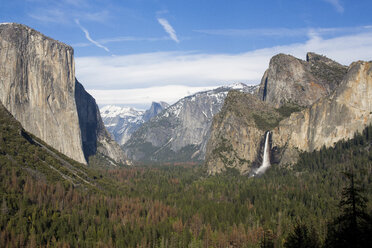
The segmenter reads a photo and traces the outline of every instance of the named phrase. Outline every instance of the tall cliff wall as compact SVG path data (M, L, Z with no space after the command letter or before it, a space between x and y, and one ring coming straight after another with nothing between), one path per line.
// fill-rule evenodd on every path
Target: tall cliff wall
M95 155L97 151L106 156L114 160L115 162L127 164L130 162L125 159L125 155L119 146L111 137L105 127L103 122L101 118L100 112L95 100L84 88L76 79L75 91L75 95L78 114L82 138L83 150L86 159L88 162L89 156Z
M21 124L29 132L37 136L62 153L82 163L86 163L83 152L81 135L75 101L75 77L73 51L71 47L47 37L32 29L20 24L0 24L0 101Z
M262 156L265 131L271 131L270 140L271 147L270 158L273 163L292 164L297 162L299 151L310 151L317 150L324 146L329 147L339 140L352 138L355 132L363 130L368 124L372 123L372 62L365 62L359 61L351 64L344 73L344 68L322 56L308 53L308 60L316 60L314 71L318 78L322 78L326 81L318 81L325 91L313 98L312 83L308 83L311 88L303 91L297 91L297 82L288 73L298 67L302 68L304 62L287 55L279 55L272 58L270 68L276 68L270 77L279 80L266 85L268 91L273 94L270 100L263 99L261 94L258 98L236 92L230 92L220 113L215 116L211 130L211 137L208 143L206 155L206 165L209 173L214 174L223 171L228 167L237 169L242 173L247 173L260 164ZM282 61L293 61L288 63L277 63L276 59ZM287 79L283 81L283 75L288 75ZM278 90L278 95L274 96L275 90ZM263 78L268 76L267 71ZM293 102L289 104L284 102Z
M272 138L274 146L287 148L281 160L281 164L288 163L292 163L295 158L293 150L311 151L320 149L323 145L327 147L331 146L336 142L342 139L352 138L355 132L361 132L368 124L372 123L372 62L365 62L359 61L351 64L346 75L338 87L330 97L324 98L317 102L309 108L297 113L293 113L288 119L283 120L273 132Z
M197 93L193 95L185 97L169 107L163 112L142 125L130 138L123 148L128 157L133 160L171 162L181 162L200 161L204 160L207 142L210 136L210 129L214 115L219 112L229 91L233 89L252 93L256 90L256 86L249 86L242 84L236 84L231 86L220 87L216 89Z
M242 173L248 173L255 164L259 161L263 143L263 138L265 134L265 129L277 123L280 115L272 106L262 101L255 96L248 93L244 93L236 91L230 91L220 112L214 117L211 129L211 136L208 142L206 150L206 165L209 174L215 174L226 170L226 168L233 168L237 169Z
M280 54L273 57L270 61L269 67L265 72L262 78L258 94L261 100L271 103L277 108L289 102L297 104L301 106L309 106L321 98L330 95L341 81L347 71L347 67L323 56L313 53L307 53L306 61L294 57L290 55Z

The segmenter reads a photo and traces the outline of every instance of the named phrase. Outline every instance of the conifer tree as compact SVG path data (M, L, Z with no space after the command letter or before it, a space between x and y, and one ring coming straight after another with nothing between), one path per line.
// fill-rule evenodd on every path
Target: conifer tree
M355 182L354 174L352 173L345 173L346 178L349 180L349 185L343 189L342 196L339 206L341 209L341 214L329 225L325 245L325 247L352 247L357 248L368 247L372 242L372 218L366 211L367 198L363 196L364 189Z
M313 227L309 229L305 224L297 224L294 229L293 232L289 234L286 241L284 245L285 248L299 248L297 247L306 248L316 248L320 247L320 242L317 234Z

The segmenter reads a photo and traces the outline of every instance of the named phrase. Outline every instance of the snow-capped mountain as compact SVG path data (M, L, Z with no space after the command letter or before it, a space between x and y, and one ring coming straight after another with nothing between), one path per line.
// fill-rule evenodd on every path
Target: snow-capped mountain
M155 161L199 161L204 159L207 142L210 136L209 130L213 120L213 116L220 111L227 95L230 90L238 90L243 92L254 93L258 90L258 86L248 86L241 83L220 87L212 90L200 92L183 98L152 119L141 126L124 145L124 151L132 160Z
M104 123L106 128L117 142L122 146L130 138L132 133L136 131L142 124L158 114L165 109L169 105L164 102L157 103L153 102L149 110L144 111L135 109L130 107L122 107L118 106L110 105L105 106L100 109L102 119Z

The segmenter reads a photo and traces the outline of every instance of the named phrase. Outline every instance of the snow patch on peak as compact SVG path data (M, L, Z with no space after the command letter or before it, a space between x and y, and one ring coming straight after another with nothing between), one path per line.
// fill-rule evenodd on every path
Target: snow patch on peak
M229 86L231 89L235 89L239 90L240 89L245 89L243 88L247 87L247 85L243 83L237 82L239 83L235 83Z
M113 118L118 116L123 118L126 117L137 117L143 115L144 111L135 109L136 108L128 107L122 107L114 105L107 105L103 107L100 110L102 118Z

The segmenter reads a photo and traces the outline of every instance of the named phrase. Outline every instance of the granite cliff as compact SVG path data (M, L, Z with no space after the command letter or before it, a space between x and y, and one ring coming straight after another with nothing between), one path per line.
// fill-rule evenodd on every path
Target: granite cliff
M313 53L307 53L306 61L294 57L290 55L280 54L273 57L270 61L269 67L265 72L262 78L259 90L259 97L264 101L271 103L277 108L284 104L289 102L297 104L301 106L309 106L319 99L332 93L341 81L347 71L347 67L340 64L324 56Z
M145 123L137 130L123 147L126 154L131 160L148 161L179 162L202 161L205 157L206 144L210 136L210 128L212 121L214 115L220 111L227 93L233 89L252 93L256 91L257 86L247 86L243 84L236 84L234 85L221 87L210 91L200 92L182 99L170 106L160 114Z
M38 32L26 26L19 24L9 23L0 25L0 101L13 116L21 123L25 130L35 135L57 150L79 162L86 164L86 159L94 150L94 135L99 142L103 140L102 129L103 125L96 107L92 107L92 99L87 99L91 97L75 80L73 49L69 46L45 36ZM91 133L92 125L98 125L97 133ZM77 96L86 97L86 99L75 98ZM111 147L105 144L107 149L112 151ZM112 156L113 159L119 161L118 157ZM82 121L86 117L87 121ZM98 122L93 124L94 120Z
M1 24L0 29L0 99L3 104L17 120L21 123L25 130L35 135L59 151L81 163L86 163L83 152L79 123L74 94L75 86L75 78L73 49L69 46L49 38L32 29L20 24Z
M257 98L243 93L230 92L220 113L214 118L211 130L211 137L208 143L205 162L210 174L219 173L229 167L237 169L243 174L251 172L261 164L266 131L270 131L270 158L273 164L294 164L297 160L300 151L310 151L317 150L324 146L329 147L339 140L352 138L355 132L359 131L372 122L372 75L371 62L355 62L347 68L342 66L331 60L319 55L308 53L306 62L287 55L277 55L271 60L269 68L263 77ZM302 84L304 88L299 91L298 84ZM298 81L302 78L311 78L311 80Z
M81 132L84 155L88 162L90 156L94 155L98 152L105 156L110 158L118 163L129 164L130 162L125 159L125 155L118 144L113 140L108 132L105 127L103 122L101 118L100 112L95 100L90 94L86 92L83 86L76 80L75 89L75 96L79 121Z
M101 116L106 128L119 145L124 145L130 138L133 133L141 126L152 118L161 113L165 108L169 106L166 102L153 102L148 110L144 111L135 109L130 107L122 107L118 106L110 105L105 106L100 109Z
M319 150L322 146L329 147L334 145L334 143L342 139L348 139L353 137L355 132L360 132L368 125L372 122L372 62L367 62L359 61L351 64L346 75L330 97L323 98L311 106L298 113L293 113L289 118L284 120L273 130L272 141L274 147L285 147L281 160L281 164L291 163L295 162L297 151L308 151Z

